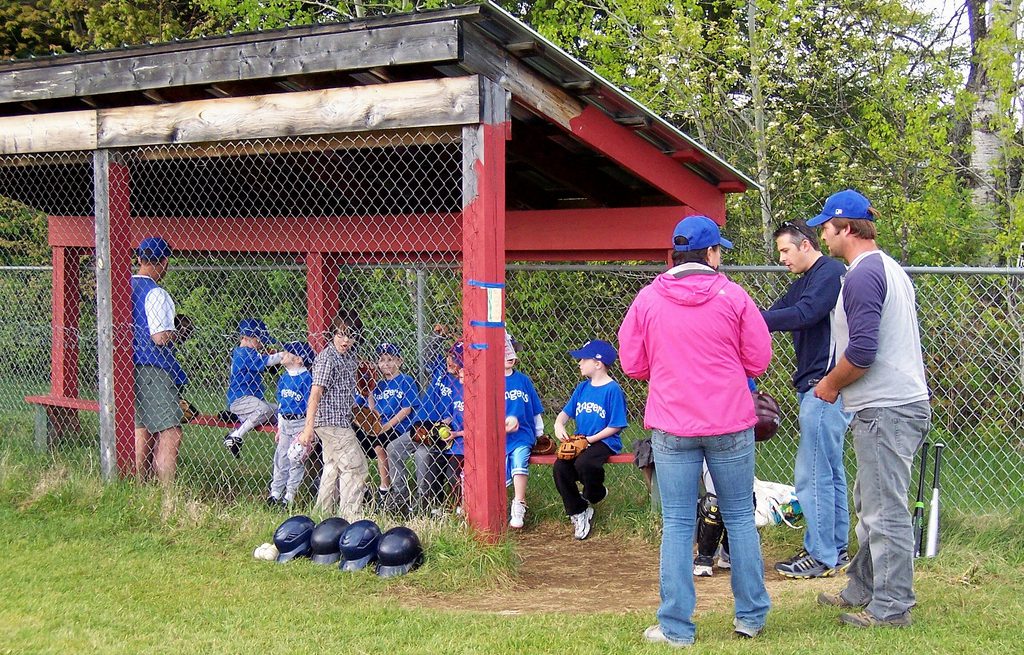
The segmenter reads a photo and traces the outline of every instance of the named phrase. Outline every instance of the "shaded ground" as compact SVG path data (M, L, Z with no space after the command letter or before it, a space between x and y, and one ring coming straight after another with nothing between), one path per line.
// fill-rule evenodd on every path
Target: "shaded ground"
M523 562L513 587L429 596L429 604L441 610L487 612L504 614L553 613L584 607L593 612L652 611L659 605L658 584L659 555L657 546L641 541L628 541L619 536L596 532L584 542L572 540L569 525L550 522L531 527L514 537ZM697 579L698 612L732 606L729 572L716 569L714 577ZM818 591L838 589L842 583L835 579L802 581L785 580L771 570L766 573L766 584L772 599L791 593L815 595ZM765 553L766 567L770 567L782 553ZM423 605L423 597L416 599L402 598L402 604Z

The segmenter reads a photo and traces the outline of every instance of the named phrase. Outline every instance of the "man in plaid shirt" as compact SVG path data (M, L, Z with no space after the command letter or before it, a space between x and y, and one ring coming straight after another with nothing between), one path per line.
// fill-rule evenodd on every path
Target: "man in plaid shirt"
M352 410L355 398L358 363L354 350L362 328L361 322L355 312L343 310L331 324L332 340L314 360L312 375L312 387L306 413L306 423L298 442L309 448L314 435L322 442L323 467L316 503L317 510L332 514L337 505L337 515L351 521L359 520L361 514L363 491L368 472L367 462L352 425Z

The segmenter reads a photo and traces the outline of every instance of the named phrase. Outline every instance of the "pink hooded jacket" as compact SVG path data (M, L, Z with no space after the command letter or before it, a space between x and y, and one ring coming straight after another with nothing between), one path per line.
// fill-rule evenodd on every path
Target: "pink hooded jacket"
M741 431L755 425L756 417L747 378L764 374L772 358L771 337L758 309L745 291L723 275L699 264L685 264L660 275L637 294L618 332L620 362L624 372L630 377L650 381L644 419L645 428L662 430L673 435L693 437L718 435Z

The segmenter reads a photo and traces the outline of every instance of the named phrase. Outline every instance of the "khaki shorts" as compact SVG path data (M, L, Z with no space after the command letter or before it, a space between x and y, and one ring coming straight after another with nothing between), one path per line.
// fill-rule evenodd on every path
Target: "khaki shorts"
M135 399L135 427L144 427L151 435L180 425L183 415L179 402L178 391L171 376L166 370L152 366L136 366L134 383Z

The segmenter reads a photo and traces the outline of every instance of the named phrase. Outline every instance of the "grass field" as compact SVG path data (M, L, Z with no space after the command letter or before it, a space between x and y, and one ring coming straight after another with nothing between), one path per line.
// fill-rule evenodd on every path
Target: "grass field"
M429 551L425 567L401 579L381 580L368 573L347 574L301 561L284 567L252 560L252 548L268 539L281 517L251 505L226 505L129 483L102 485L91 460L56 458L31 452L29 435L6 433L0 444L0 521L5 549L0 569L0 653L389 653L660 653L668 649L642 643L641 630L653 621L653 612L589 613L586 607L570 606L563 612L512 615L433 609L430 598L447 607L466 592L484 593L517 584L518 554L514 541L484 548L456 523L418 526ZM862 631L838 625L835 611L815 606L813 592L798 582L775 596L767 630L756 642L733 638L727 606L700 612L696 653L1019 653L1024 609L1024 511L1010 515L974 517L948 513L940 557L920 563L916 577L919 602L911 629ZM780 553L794 548L800 537L796 531L778 530L765 534L765 551ZM657 539L657 522L638 510L628 522L610 524L610 529L629 531L643 520L649 524L636 539Z

